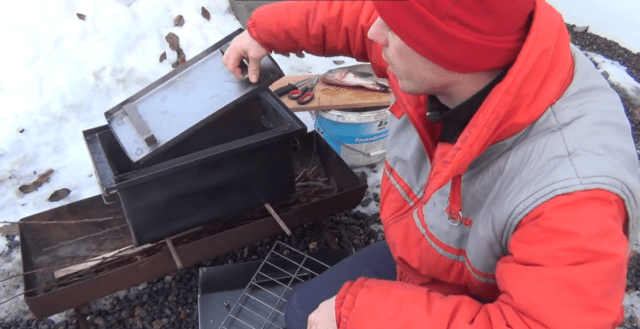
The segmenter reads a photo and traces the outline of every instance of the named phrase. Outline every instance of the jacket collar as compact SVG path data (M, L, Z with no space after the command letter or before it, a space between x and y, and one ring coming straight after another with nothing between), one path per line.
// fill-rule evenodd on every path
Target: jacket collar
M494 87L502 80L509 69L505 69L488 84L469 98L454 108L450 108L442 103L435 95L428 95L427 106L427 118L433 122L442 122L442 131L439 140L441 142L455 143L470 121Z

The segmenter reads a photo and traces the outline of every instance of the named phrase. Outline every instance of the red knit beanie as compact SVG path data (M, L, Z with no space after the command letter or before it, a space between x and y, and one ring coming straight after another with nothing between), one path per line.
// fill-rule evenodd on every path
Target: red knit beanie
M462 73L479 72L503 68L513 63L521 49L528 33L532 15L536 0L393 0L389 1L373 1L382 20L410 47L429 60L448 70Z

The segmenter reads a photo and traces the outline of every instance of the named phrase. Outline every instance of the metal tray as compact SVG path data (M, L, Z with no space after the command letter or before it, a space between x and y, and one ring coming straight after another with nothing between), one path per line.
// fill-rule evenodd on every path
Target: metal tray
M256 261L235 264L201 268L199 275L198 309L200 329L250 329L259 328L280 329L284 328L284 314L286 302L289 293L296 285L309 280L320 274L343 259L353 254L354 249L330 250L316 253L312 255L305 254L278 241L262 262Z
M77 307L135 285L176 272L177 266L166 244L158 243L138 254L114 258L104 265L71 279L54 279L53 271L111 251L132 245L133 242L126 225L121 203L104 204L100 195L92 197L21 219L20 238L25 287L25 301L35 316L42 318ZM301 202L288 208L274 207L289 228L295 228L307 222L326 219L332 214L357 207L368 187L315 131L297 139L299 150L293 153L296 172L307 173L317 166L330 178L336 188L328 194L319 195L299 194L302 188L298 187L294 195ZM261 208L259 212L253 211L230 217L226 222L201 227L171 238L177 255L185 267L191 266L268 237L284 233L276 221ZM24 222L52 222L70 221L70 224L28 225ZM107 220L95 222L86 219L112 218Z
M170 148L181 140L197 131L208 122L215 120L220 113L228 110L256 92L268 90L269 85L284 75L275 61L269 55L261 61L260 80L253 85L247 78L240 80L231 74L222 62L223 51L228 47L232 39L244 30L239 29L234 32L150 85L105 113L108 124L128 157L136 163L143 163Z

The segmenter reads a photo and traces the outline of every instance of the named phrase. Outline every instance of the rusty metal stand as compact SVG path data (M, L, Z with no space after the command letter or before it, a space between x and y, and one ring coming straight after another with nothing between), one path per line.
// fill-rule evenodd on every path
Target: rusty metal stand
M83 313L81 309L86 307L86 308L90 307L87 305L82 305L84 306L76 307L74 309L76 319L78 323L79 328L84 329L90 329L87 319L87 314Z

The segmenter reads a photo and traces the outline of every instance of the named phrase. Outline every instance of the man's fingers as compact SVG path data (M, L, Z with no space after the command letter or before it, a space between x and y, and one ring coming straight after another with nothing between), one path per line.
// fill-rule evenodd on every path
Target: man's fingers
M223 57L223 62L232 73L235 76L240 79L244 78L241 70L239 66L241 61L246 57L239 51L227 51Z
M316 314L317 310L310 314L308 318L307 329L314 329L317 327L316 320Z
M241 79L244 77L240 68L240 64L243 59L248 59L248 72L249 78L252 83L256 83L259 78L260 66L261 60L269 53L262 46L249 35L246 30L234 39L222 58L224 65L237 77Z
M259 57L250 57L248 61L249 63L248 68L248 72L249 78L252 83L256 83L259 79L260 65L262 57L257 56Z

